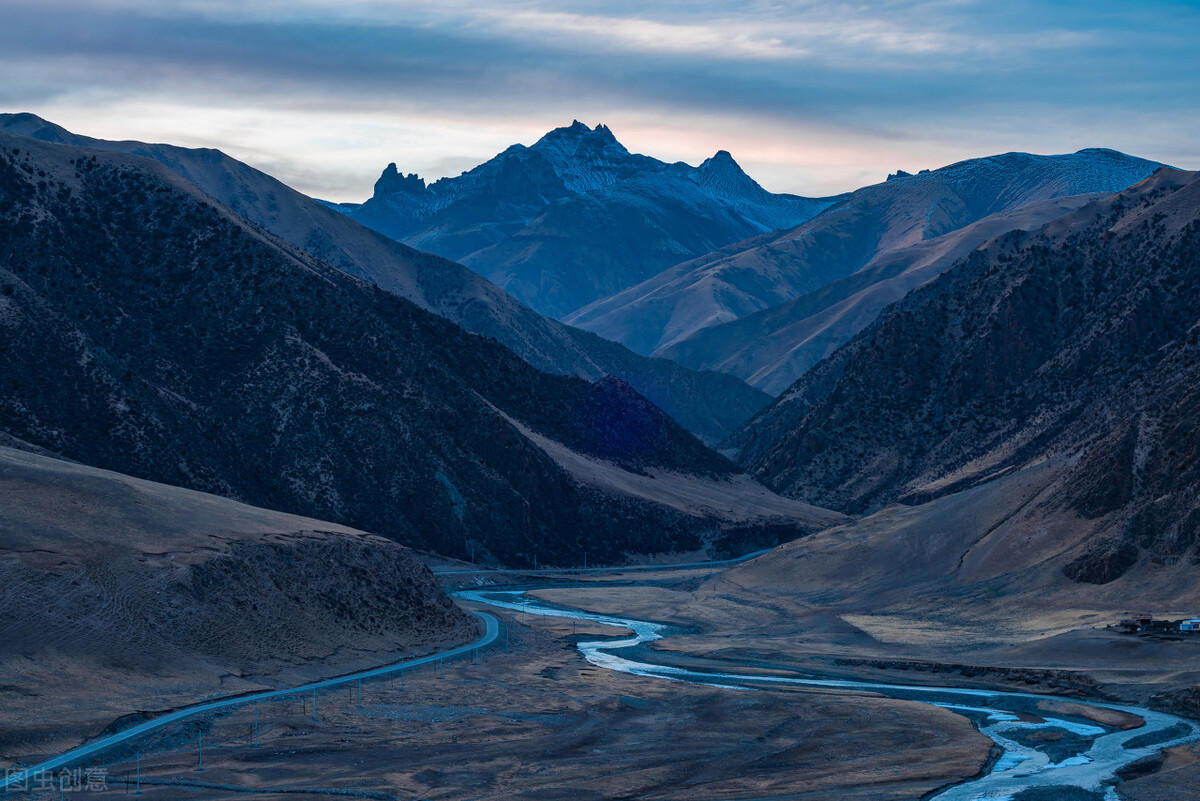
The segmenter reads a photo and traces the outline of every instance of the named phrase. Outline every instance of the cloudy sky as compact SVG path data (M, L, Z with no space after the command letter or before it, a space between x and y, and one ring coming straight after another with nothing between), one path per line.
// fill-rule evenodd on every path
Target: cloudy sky
M807 0L550 2L546 0L102 0L0 0L0 110L35 112L82 134L221 148L308 193L335 200L362 200L387 161L429 178L460 173L515 142L531 143L547 130L573 121L605 122L628 148L663 159L695 162L726 148L770 190L821 196L876 182L899 167L910 171L1013 149L1055 154L1093 146L1110 147L1192 169L1200 168L1200 2L1196 0L1003 0Z

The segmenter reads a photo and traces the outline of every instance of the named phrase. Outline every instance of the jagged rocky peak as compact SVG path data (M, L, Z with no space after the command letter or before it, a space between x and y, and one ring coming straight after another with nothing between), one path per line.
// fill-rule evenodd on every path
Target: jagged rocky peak
M544 136L548 137L575 136L581 136L590 133L592 129L577 119L573 119L572 123L568 126L561 126L553 129Z
M398 193L419 194L426 192L426 185L424 180L414 173L406 175L399 172L395 163L389 163L374 186L374 196L379 198Z
M548 156L554 162L557 156L569 159L594 159L598 157L621 160L628 158L631 154L615 137L610 129L604 124L597 124L594 129L575 119L570 126L559 127L550 131L535 143L531 148Z
M734 159L729 151L723 149L717 151L714 155L703 162L698 169L703 170L735 170L740 173L745 173Z
M898 169L896 172L888 175L886 180L889 181L912 177L912 173ZM928 170L923 171L928 173Z
M598 124L593 129L578 120L573 120L570 126L563 126L553 129L543 136L540 141L571 140L607 140L620 146L615 137L607 126L602 123Z
M601 189L633 174L645 167L649 159L631 154L616 138L606 125L598 124L593 129L575 119L571 125L553 129L536 142L530 149L541 155L549 162L571 191L584 192Z
M718 150L713 156L705 160L693 173L694 180L711 191L730 193L737 195L758 195L767 193L740 167L728 150Z

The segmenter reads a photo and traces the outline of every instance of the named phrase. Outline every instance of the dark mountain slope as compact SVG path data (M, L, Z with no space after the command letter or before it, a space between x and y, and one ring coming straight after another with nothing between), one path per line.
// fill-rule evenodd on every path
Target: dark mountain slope
M398 297L313 259L245 222L157 163L145 159L0 135L0 426L12 436L89 464L378 532L408 544L465 556L469 542L507 562L570 560L584 547L598 558L618 559L622 553L695 548L715 527L711 520L579 484L509 421L514 420L569 448L637 470L656 469L691 475L729 476L733 468L636 393L612 379L592 385L578 378L542 374L492 340L470 334Z
M729 440L755 474L782 493L858 513L893 501L918 503L1057 456L1066 459L1068 475L1042 504L1056 514L1085 521L1095 534L1066 569L1079 580L1104 581L1117 577L1145 552L1157 560L1200 559L1200 438L1197 414L1200 402L1200 174L1165 169L1123 193L1088 205L1034 232L1005 234L886 311L880 319L797 382L771 406Z
M370 230L255 169L215 150L182 148L169 145L105 141L77 135L31 114L0 115L0 130L40 140L131 153L159 161L232 210L280 238L343 271L372 282L450 320L468 330L494 338L540 370L594 380L608 375L624 380L686 427L708 442L716 442L768 402L770 397L725 374L692 371L666 359L650 359L594 335L542 317L472 271L439 257L413 249Z
M949 233L994 214L1010 211L1034 202L1089 193L1119 191L1144 178L1161 165L1108 150L1092 149L1073 154L1046 156L1012 153L971 160L861 188L806 223L739 242L697 259L681 263L643 283L599 301L565 318L569 322L642 352L660 354L705 328L728 322L817 291L829 283L868 268L890 253ZM691 351L686 362L711 368L722 362L720 355ZM753 373L741 369L745 362L734 362L735 374L747 380ZM777 384L759 375L755 385Z
M557 317L641 281L678 262L759 233L796 224L813 216L832 201L769 193L745 174L727 151L721 151L698 167L666 163L628 151L603 124L591 129L579 122L551 131L530 147L515 144L489 161L457 177L442 179L428 186L415 175L403 176L390 164L376 184L374 196L360 206L338 207L361 223L406 243L465 263L544 315Z

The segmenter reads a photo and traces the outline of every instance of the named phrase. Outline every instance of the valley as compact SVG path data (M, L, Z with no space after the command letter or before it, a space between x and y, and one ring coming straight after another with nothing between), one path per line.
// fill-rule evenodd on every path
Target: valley
M140 785L142 794L166 799L182 792L214 798L283 798L295 794L376 798L503 798L531 792L540 797L787 798L973 798L975 782L1015 781L1015 798L1035 798L1031 787L1088 786L1081 798L1102 798L1114 766L1137 762L1137 770L1120 770L1119 797L1137 799L1184 797L1200 778L1200 756L1188 725L1157 714L1145 688L1164 690L1189 682L1178 667L1196 663L1198 644L1145 642L1138 657L1120 656L1119 640L1100 636L1100 650L1063 648L1062 636L1085 636L1060 617L1057 661L1043 645L1045 631L1005 629L990 636L1024 640L1010 664L1041 665L1023 670L984 667L996 660L985 640L995 623L944 614L938 627L958 630L954 656L972 666L966 670L939 663L930 638L909 624L869 625L873 642L854 635L846 605L812 607L786 596L752 588L746 579L787 561L768 553L740 565L622 573L620 568L578 576L443 574L449 583L497 588L454 592L461 603L498 615L501 634L487 647L453 658L319 691L315 719L307 691L198 716L119 750L99 762L116 792ZM975 726L992 727L1010 756L997 760L995 744ZM631 631L660 640L622 649ZM918 657L905 662L877 658L887 654ZM520 587L543 585L523 601ZM1070 756L1095 748L1083 762ZM1030 726L1028 735L1003 726Z
M660 664L661 655L636 656L640 645L664 638L669 626L619 617L607 617L530 600L523 592L472 592L462 593L467 600L533 615L576 618L631 630L635 636L610 642L599 641L579 642L579 649L589 663L618 672L729 689L792 686L868 692L951 710L970 717L1005 753L978 776L934 794L930 797L974 799L985 795L1081 792L1100 797L1104 787L1116 783L1119 774L1129 766L1170 747L1183 745L1200 738L1200 730L1184 719L1128 705L1064 703L1058 699L1031 694L948 687L931 684L903 685L806 675L779 675L762 672L763 664L733 660L683 667L668 658L666 665ZM1111 727L1093 725L1104 719L1121 721ZM1037 714L1044 711L1068 713L1061 718Z
M1099 146L1053 155L1010 152L969 158L822 198L765 190L723 148L701 161L663 160L629 151L605 124L562 126L434 182L389 164L364 203L320 202L220 150L83 136L31 113L0 114L0 754L5 796L45 801L76 791L172 798L583 799L1162 801L1200 797L1200 635L1113 628L1118 619L1200 619L1200 360L1200 174Z

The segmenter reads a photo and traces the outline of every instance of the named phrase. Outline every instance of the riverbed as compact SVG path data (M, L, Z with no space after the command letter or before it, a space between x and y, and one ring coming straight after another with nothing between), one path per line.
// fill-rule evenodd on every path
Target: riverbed
M766 675L747 666L745 673L724 664L718 671L661 664L661 656L646 645L670 635L671 627L663 623L599 614L550 604L518 590L456 592L462 599L530 615L573 619L629 630L632 636L581 641L576 644L582 656L592 665L620 673L698 684L741 692L791 686L867 691L893 698L934 705L968 717L1002 752L979 777L945 788L930 798L940 801L1020 801L1068 797L1081 800L1119 801L1115 788L1121 768L1200 737L1200 727L1185 718L1140 707L1103 701L1087 701L1086 705L1139 718L1144 724L1133 728L1121 728L1076 715L1043 712L1046 700L1080 704L1079 699L1047 695L944 686L907 685L803 675L788 676Z

